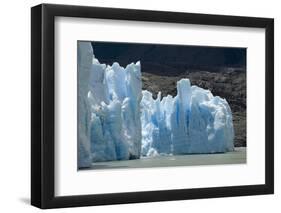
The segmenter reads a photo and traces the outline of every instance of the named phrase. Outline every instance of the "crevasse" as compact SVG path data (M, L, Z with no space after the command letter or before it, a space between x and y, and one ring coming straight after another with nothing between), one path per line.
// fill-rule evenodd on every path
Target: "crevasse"
M231 110L226 100L219 97L214 97L209 90L205 90L196 86L191 86L189 79L182 79L177 82L177 95L173 97L169 95L162 98L160 92L155 100L147 90L142 91L141 70L140 62L128 64L125 69L115 62L112 66L101 64L95 57L90 42L78 42L78 49L78 128L78 164L79 168L90 166L92 162L131 159L162 154L179 154L224 152L233 150L233 141L234 135Z

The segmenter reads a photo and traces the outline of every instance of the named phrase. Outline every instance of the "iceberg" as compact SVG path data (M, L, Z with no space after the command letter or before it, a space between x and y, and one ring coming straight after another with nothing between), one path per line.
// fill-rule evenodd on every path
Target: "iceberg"
M137 159L143 156L172 155L198 153L210 153L231 151L234 147L233 142L234 135L231 110L226 100L216 96L214 97L210 91L191 85L189 79L182 79L177 82L177 94L174 98L170 95L162 97L160 92L155 100L152 93L146 90L142 91L141 68L140 62L132 63L123 68L116 61L111 65L102 64L95 56L90 42L80 42L78 44L78 164L78 168L89 167L94 162L120 160Z

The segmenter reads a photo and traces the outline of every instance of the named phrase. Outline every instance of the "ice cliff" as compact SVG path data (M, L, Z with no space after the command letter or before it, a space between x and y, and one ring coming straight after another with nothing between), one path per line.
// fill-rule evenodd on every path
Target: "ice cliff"
M161 93L159 93L157 99L153 99L152 94L148 91L143 91L143 97L141 103L142 112L141 116L142 130L142 155L147 156L151 156L161 154L180 154L203 153L211 153L232 151L234 147L233 144L234 134L231 110L226 100L219 97L214 97L209 90L205 90L196 86L191 86L189 79L181 79L177 84L177 94L174 98L169 95L161 99Z
M215 153L233 150L233 139L234 135L231 110L226 100L212 95L210 91L191 85L188 79L183 79L177 82L177 95L173 97L169 95L162 98L160 92L155 100L149 91L142 91L141 71L140 62L128 64L125 69L115 62L111 66L99 63L95 56L90 42L78 42L78 146L78 168L89 167L92 162L140 158L140 156L151 156L161 154Z
M91 162L132 159L140 157L141 151L141 135L140 104L142 96L142 90L140 66L139 62L130 64L125 68L121 67L117 62L111 66L99 63L98 59L95 58L90 42L79 42L78 53L78 76L79 100L78 118L79 138L78 167L86 167L90 166Z

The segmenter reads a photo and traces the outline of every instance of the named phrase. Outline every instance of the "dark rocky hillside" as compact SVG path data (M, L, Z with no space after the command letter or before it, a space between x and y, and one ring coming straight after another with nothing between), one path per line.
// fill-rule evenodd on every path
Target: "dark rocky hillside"
M120 65L125 66L130 63L140 61L142 66L142 70L146 72L160 75L175 76L185 72L187 70L193 69L194 70L207 70L210 72L223 72L225 67L245 68L246 64L246 48L214 47L178 45L145 44L129 43L99 42L92 42L94 53L101 63L111 64L117 61Z
M150 73L142 72L143 89L147 89L153 93L156 98L158 91L161 91L163 97L169 94L175 97L176 93L176 82L182 78L189 78L192 85L196 85L201 87L205 89L209 89L212 93L226 99L228 102L232 110L235 134L235 146L246 146L246 72L241 70L229 69L228 71L220 72L197 71L195 70L188 72L183 73L177 76L173 76L157 75Z

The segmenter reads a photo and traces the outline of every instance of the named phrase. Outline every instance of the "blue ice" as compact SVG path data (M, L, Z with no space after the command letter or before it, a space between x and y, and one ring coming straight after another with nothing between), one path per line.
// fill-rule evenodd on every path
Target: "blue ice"
M231 110L226 100L219 97L214 97L210 91L191 85L189 79L182 79L177 82L177 94L174 98L170 95L162 97L160 91L156 99L153 98L152 93L146 90L142 91L141 70L141 62L131 63L124 68L116 62L111 65L101 64L95 56L90 42L78 42L78 84L79 88L78 99L78 168L89 167L93 162L134 159L143 156L169 155L174 154L207 153L225 152L233 150L233 141L234 135Z

